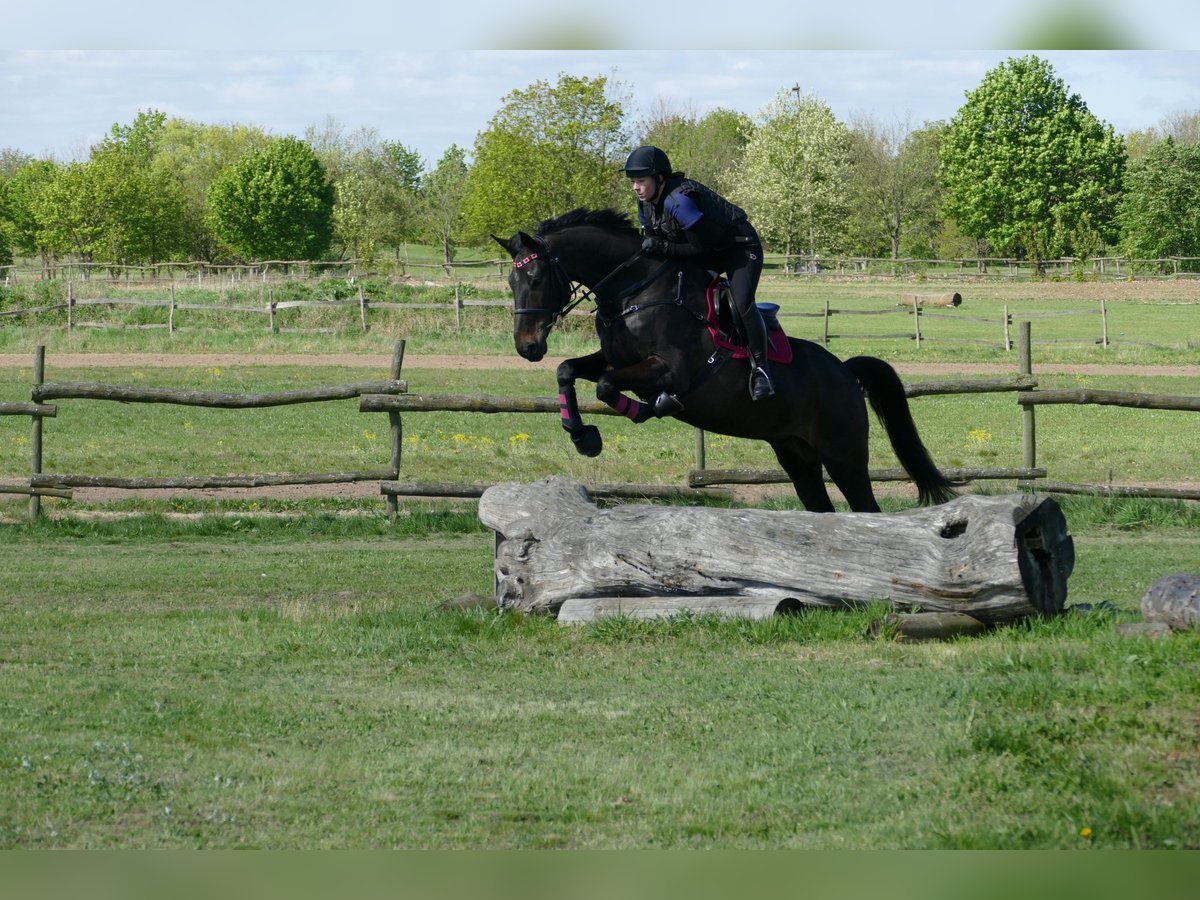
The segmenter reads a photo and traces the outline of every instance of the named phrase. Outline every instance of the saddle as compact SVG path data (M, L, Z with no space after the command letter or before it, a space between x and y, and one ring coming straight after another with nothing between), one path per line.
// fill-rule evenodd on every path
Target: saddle
M737 333L732 312L732 300L728 283L724 277L716 276L710 281L706 293L707 308L705 324L717 349L729 352L733 358L747 358L750 353ZM793 354L791 345L776 315L780 307L773 303L756 303L767 331L768 358L772 363L791 364Z

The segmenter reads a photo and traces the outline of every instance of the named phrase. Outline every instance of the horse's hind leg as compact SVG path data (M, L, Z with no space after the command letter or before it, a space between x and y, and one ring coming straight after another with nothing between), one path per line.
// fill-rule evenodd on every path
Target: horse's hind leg
M831 478L845 498L852 512L879 512L880 508L874 496L869 471L865 462L856 461L851 462L841 459L827 459L825 466Z
M834 512L834 506L825 485L820 461L812 448L796 439L771 441L777 459L791 480L797 495L806 510L813 512Z

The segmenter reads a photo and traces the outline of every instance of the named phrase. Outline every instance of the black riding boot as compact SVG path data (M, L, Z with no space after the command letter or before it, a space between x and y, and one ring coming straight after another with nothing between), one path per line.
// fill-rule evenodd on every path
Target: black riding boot
M751 368L749 388L751 398L756 401L773 396L776 391L769 370L766 329L761 314L756 305L751 304L751 309L742 311L742 326L750 356Z

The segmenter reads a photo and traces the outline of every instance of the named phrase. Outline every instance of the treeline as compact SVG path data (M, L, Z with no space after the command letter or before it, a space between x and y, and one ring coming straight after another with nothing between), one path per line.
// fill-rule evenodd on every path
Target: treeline
M1001 256L1034 261L1117 253L1136 259L1200 256L1200 111L1182 112L1159 126L1122 136L1096 118L1041 57L1011 57L986 74L949 122L839 121L819 96L782 88L755 118L723 108L701 114L661 104L636 122L628 114L631 104L608 79L561 75L554 84L542 80L506 95L469 150L453 145L432 164L403 143L384 140L371 128L348 132L331 119L299 136L273 136L252 125L204 125L145 110L130 125L116 124L84 161L63 163L0 149L0 266L18 257L39 259L47 271L60 260L142 266L176 260L233 263L286 259L370 261L414 243L436 246L447 264L459 248L485 246L489 234L507 235L577 206L634 208L620 165L631 147L647 142L666 148L676 169L709 184L746 208L772 252L810 256L850 256L931 259Z

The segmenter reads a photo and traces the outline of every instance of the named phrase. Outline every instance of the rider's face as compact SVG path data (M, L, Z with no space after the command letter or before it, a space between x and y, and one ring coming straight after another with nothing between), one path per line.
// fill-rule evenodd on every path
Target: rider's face
M646 202L652 201L658 189L658 177L653 175L636 177L630 179L632 189L639 201Z

